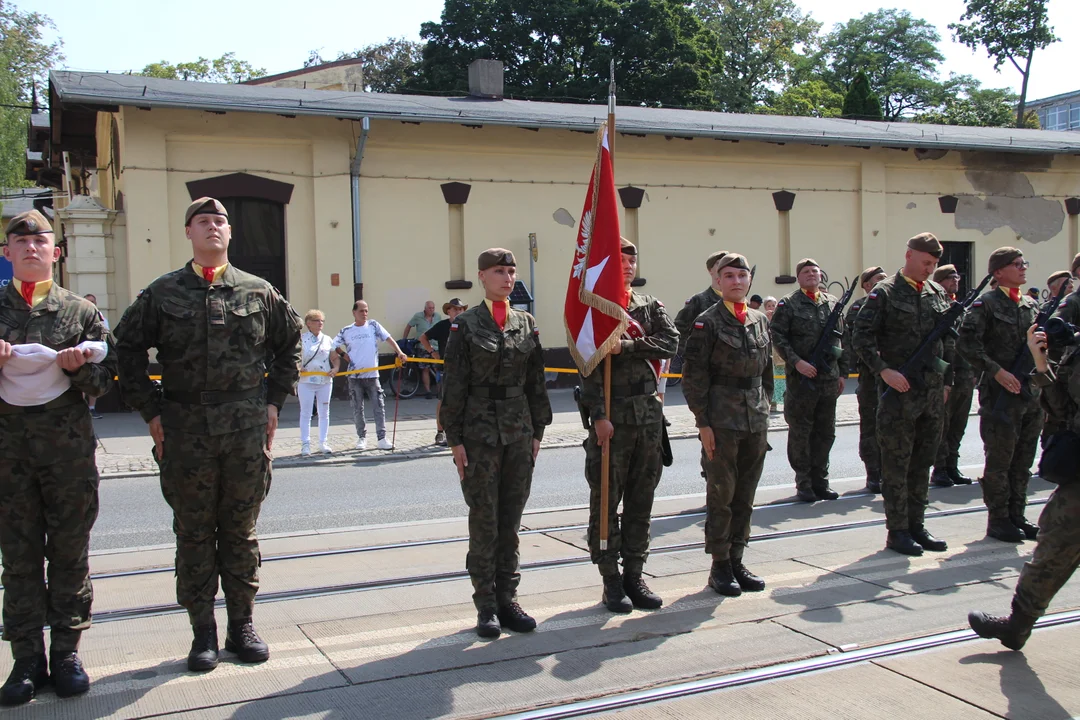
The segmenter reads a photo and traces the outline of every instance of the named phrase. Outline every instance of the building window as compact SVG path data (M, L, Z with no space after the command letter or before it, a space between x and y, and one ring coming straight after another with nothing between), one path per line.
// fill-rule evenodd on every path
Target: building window
M1075 102L1070 106L1069 123L1069 129L1080 129L1080 102Z

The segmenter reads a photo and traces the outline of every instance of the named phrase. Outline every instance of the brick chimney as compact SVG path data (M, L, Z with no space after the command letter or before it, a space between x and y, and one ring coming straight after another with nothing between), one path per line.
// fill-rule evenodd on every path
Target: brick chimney
M502 99L504 95L504 67L502 62L495 60L477 59L470 64L468 69L469 87L469 95L473 97L496 99Z

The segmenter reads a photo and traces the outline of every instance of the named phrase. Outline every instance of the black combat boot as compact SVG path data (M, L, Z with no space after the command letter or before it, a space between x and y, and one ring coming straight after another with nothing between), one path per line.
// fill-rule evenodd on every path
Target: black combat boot
M922 524L918 525L912 525L910 533L913 540L924 549L935 552L943 552L947 550L947 543L933 536Z
M947 470L947 473L949 477L955 485L971 485L973 481L971 478L963 474L959 471L958 467L954 465Z
M478 612L478 617L476 629L477 635L482 638L498 638L501 634L501 626L495 610L491 608L484 608Z
M1029 540L1036 540L1040 528L1026 519L1027 518L1022 515L1010 517L1010 520L1025 536Z
M1006 518L989 518L987 528L987 536L1005 542L1016 543L1020 543L1024 541L1026 537L1023 531Z
M526 633L534 631L537 624L534 618L527 614L515 600L509 603L500 607L497 614L499 620L502 626L515 632L522 633Z
M866 491L875 494L881 494L881 475L880 470L874 469L867 469Z
M732 573L741 590L751 592L756 592L763 591L766 586L765 582L761 577L757 576L747 569L743 563L741 558L732 558L731 563L732 569Z
M623 580L619 573L614 573L606 574L602 576L604 589L602 595L602 602L608 610L617 613L628 613L633 611L633 603L624 590Z
M90 679L83 666L76 652L51 652L50 657L51 677L58 697L65 698L86 693L90 686Z
M970 612L968 616L969 626L981 637L989 639L998 639L1005 647L1018 652L1027 642L1037 618L1026 615L1018 610L1014 600L1011 614L1007 617L1001 617L991 616L979 611Z
M712 565L709 577L708 583L711 588L719 594L731 597L736 597L742 594L742 590L734 577L731 560L718 560L714 559Z
M899 530L888 530L886 547L902 554L913 556L921 556L923 553L923 547L916 542L909 531Z
M623 590L632 603L634 607L641 609L660 609L663 604L662 598L650 590L640 573L626 572L623 578Z
M935 467L931 477L931 481L934 486L941 487L951 487L955 485L954 481L946 470L941 468Z
M15 659L13 667L6 681L0 689L0 706L15 706L25 704L35 697L36 692L49 683L48 665L44 654Z
M810 503L816 502L820 499L814 491L810 481L800 481L796 478L796 488L797 492L796 496L799 501Z
M193 626L193 639L187 660L188 670L196 672L203 672L212 670L217 667L219 659L219 649L216 623Z
M230 620L225 643L225 650L236 654L240 661L246 663L258 663L265 662L269 657L269 649L267 645L259 636L254 629L251 618L236 620Z
M839 494L831 489L827 479L823 479L821 480L815 481L812 487L812 491L819 500L828 501L839 499Z

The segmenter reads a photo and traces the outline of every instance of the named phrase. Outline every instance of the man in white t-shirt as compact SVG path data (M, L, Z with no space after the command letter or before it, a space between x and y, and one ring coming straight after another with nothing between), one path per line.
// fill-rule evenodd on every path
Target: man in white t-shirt
M333 349L349 358L349 370L378 367L378 343L385 341L391 345L399 358L405 362L406 356L388 332L376 321L368 319L369 308L365 301L359 300L354 303L353 312L355 323L342 329L334 339ZM375 403L374 414L379 449L388 450L394 447L386 437L384 393L379 378L379 371L373 371L347 376L357 436L356 450L367 450L366 427L364 412L365 397Z

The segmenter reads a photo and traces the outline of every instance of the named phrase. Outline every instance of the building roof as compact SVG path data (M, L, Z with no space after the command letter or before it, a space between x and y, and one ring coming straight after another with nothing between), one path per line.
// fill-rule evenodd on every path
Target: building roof
M205 83L118 74L55 71L50 74L51 89L57 105L123 106L320 116L357 120L366 117L404 121L594 131L606 117L606 104L567 103L313 90L248 85ZM618 128L621 133L679 137L865 147L929 148L1043 154L1080 154L1080 138L1077 133L1009 128L964 127L732 113L675 109L618 106Z
M3 218L10 218L21 213L34 209L33 200L43 198L50 198L52 194L51 190L44 190L40 188L22 188L4 189L0 188L0 204L3 208L0 212Z
M282 73L262 76L245 81L239 84L252 85L258 85L271 83L286 79L298 77L329 69L363 64L363 60L359 58L347 58L341 60L323 63L316 65Z
M1028 109L1052 105L1056 105L1062 103L1080 99L1080 90L1077 90L1036 100L1027 101L1024 106Z

